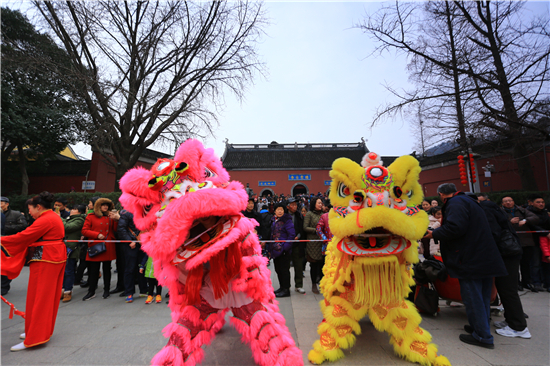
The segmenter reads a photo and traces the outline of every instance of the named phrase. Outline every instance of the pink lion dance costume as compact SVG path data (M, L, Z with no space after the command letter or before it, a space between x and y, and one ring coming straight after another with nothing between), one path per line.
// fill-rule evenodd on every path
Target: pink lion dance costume
M190 366L201 362L204 355L202 345L209 344L224 324L227 311L231 310L233 314L230 321L241 334L243 342L250 343L255 362L260 365L303 365L302 353L295 345L275 300L266 259L262 257L257 235L253 233L255 223L241 215L246 206L248 197L240 182L229 182L229 176L212 149L205 149L198 140L188 140L179 147L173 160L161 159L149 170L139 167L129 170L120 181L122 193L120 200L124 207L134 214L135 225L141 230L142 247L154 260L155 275L161 285L169 287L172 322L162 330L169 343L152 359L152 365Z

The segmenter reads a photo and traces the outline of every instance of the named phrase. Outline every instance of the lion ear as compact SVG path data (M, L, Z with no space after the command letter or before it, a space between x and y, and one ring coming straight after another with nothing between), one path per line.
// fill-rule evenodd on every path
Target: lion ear
M396 159L388 168L392 175L394 187L399 187L404 195L408 196L407 200L408 202L407 206L412 206L420 204L423 198L423 193L421 185L419 183L419 176L421 169L418 160L409 155L405 155Z

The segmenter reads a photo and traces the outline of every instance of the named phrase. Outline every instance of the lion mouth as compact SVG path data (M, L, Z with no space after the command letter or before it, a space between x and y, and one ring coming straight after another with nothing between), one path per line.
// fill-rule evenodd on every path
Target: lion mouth
M194 221L186 239L182 245L177 249L175 258L172 260L172 264L177 264L191 258L203 250L209 247L227 235L239 219L238 216L227 217L209 216L211 217L200 218Z
M393 234L387 230L379 227L377 227L356 235L346 237L337 244L337 248L341 251L348 254L356 256L377 257L392 255L394 255L402 252L411 245L410 241L400 236Z

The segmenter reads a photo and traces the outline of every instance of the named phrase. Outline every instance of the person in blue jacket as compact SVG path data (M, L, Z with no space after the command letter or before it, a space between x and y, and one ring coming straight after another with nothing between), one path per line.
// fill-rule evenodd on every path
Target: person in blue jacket
M428 230L426 237L440 241L440 249L444 263L450 276L459 280L462 300L465 306L469 324L464 327L468 334L462 334L458 337L462 342L490 349L494 349L494 339L490 331L490 300L494 277L506 276L507 272L498 248L493 238L487 218L479 203L466 196L463 192L457 192L456 186L452 183L444 183L439 186L437 191L444 204L442 208L443 215L442 226L432 231Z

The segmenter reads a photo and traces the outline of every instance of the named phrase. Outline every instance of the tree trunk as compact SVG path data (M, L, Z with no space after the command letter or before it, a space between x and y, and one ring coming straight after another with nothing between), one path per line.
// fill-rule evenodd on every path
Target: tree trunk
M3 150L2 149L1 160L1 176L5 178L6 166L7 162L8 162L12 152L16 146L12 143Z
M522 190L529 191L538 191L538 189L533 170L531 164L528 150L525 147L521 142L517 142L513 148L512 155L516 162L518 167L518 172L521 178Z
M25 154L23 150L23 145L21 141L19 141L17 145L18 152L19 158L19 168L22 182L21 183L21 195L25 195L24 196L28 195L28 192L29 180L26 168L26 164L27 160Z

